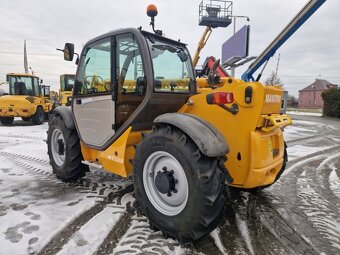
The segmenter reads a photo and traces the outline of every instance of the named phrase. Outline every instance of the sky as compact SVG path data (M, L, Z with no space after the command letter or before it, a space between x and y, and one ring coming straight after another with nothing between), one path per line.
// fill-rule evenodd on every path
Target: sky
M65 73L76 73L76 67L75 63L65 62L62 55L56 48L63 48L65 42L74 42L76 52L80 52L84 44L89 40L99 35L118 28L137 27L142 26L144 30L151 30L146 12L147 5L152 3L158 6L158 15L156 19L156 28L162 30L167 37L185 42L192 56L205 27L198 25L199 8L200 0L124 0L51 0L47 1L37 0L0 0L0 83L5 81L5 74L11 72L24 72L23 43L27 40L28 63L35 73L43 79L45 84L51 85L52 89L57 90L59 85L59 75ZM277 52L264 71L263 82L276 69L279 52L280 58L278 76L290 94L297 96L299 91L314 82L316 78L325 79L336 84L340 84L340 35L339 31L340 19L340 0L328 0ZM233 15L244 15L250 18L249 22L244 18L236 18L236 29L249 24L251 28L250 43L250 56L258 56L309 0L233 0ZM233 24L226 28L215 28L201 55L201 63L208 56L214 56L221 59L221 46L233 33ZM249 65L236 69L236 77L240 77Z

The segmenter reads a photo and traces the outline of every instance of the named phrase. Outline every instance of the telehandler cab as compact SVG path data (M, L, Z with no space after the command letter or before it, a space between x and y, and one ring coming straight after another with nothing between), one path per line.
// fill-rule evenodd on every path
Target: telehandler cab
M285 169L287 157L282 128L292 123L290 117L280 112L283 91L280 87L264 85L258 81L246 82L237 78L225 77L216 77L217 62L212 67L207 78L196 78L190 55L185 44L162 36L159 30L151 33L138 29L129 28L116 30L100 36L88 42L81 51L73 92L71 107L57 107L49 123L48 138L48 152L54 173L63 181L73 181L85 175L90 166L101 168L118 175L126 177L133 175L135 194L141 208L153 227L160 229L164 234L184 241L195 240L208 234L218 225L225 208L227 185L245 189L264 188L274 183ZM64 50L64 59L72 62L74 55L74 44L66 43ZM154 5L148 7L148 15L153 18L158 13Z
M39 77L33 75L27 74L19 74L11 73L7 75L7 80L9 84L9 95L2 96L0 99L0 120L3 125L10 125L14 122L14 117L21 117L25 121L32 121L36 125L42 124L44 120L47 115L52 109L52 104L49 98L49 86L41 85L40 82Z

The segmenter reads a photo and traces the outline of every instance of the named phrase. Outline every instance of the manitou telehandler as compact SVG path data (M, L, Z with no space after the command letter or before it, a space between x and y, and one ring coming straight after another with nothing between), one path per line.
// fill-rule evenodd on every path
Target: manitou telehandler
M52 104L49 98L49 86L41 85L40 82L39 77L28 74L19 74L11 73L7 75L7 80L9 84L9 95L2 96L0 99L0 120L3 125L10 125L14 122L14 117L21 117L25 121L32 121L33 124L38 125L42 124L45 118L52 109Z
M121 176L133 175L135 194L141 208L153 227L161 230L164 234L184 241L195 240L210 233L219 223L225 208L227 184L234 187L245 189L264 188L274 183L284 170L287 158L282 128L292 123L288 115L280 114L283 90L278 86L266 86L252 79L252 75L263 60L267 61L284 42L325 0L310 2L266 51L246 73L244 80L228 77L220 78L215 75L218 62L214 64L206 78L196 79L191 58L185 44L165 37L157 29L154 34L134 28L116 30L100 36L86 43L80 56L73 92L71 107L57 107L49 123L47 144L50 161L54 172L62 181L73 181L85 175L90 166L101 168ZM66 43L64 50L64 59L72 62L74 55L74 44ZM158 10L151 4L147 13L152 19L152 28Z
M60 80L59 99L59 104L62 106L70 106L71 104L71 100L73 85L74 85L75 75L73 74L62 74L64 75L60 75Z

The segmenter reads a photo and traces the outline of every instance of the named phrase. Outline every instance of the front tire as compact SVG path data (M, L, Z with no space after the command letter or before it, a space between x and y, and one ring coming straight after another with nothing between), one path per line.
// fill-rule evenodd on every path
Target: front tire
M32 121L34 125L41 125L43 123L45 114L43 109L41 107L37 107L36 113L32 116Z
M225 194L227 186L225 185L226 171L224 167L224 158L210 158L202 154L193 141L181 131L173 127L167 126L163 126L158 128L154 128L153 132L145 137L141 143L137 147L134 162L134 178L135 194L144 213L149 219L150 225L159 229L166 235L176 238L184 242L196 240L210 233L219 223L224 211L226 201Z
M0 117L0 121L3 125L8 126L9 126L13 123L14 119L14 117Z
M76 130L72 130L67 128L62 118L58 115L54 115L49 125L47 141L48 147L48 154L50 159L50 163L53 169L53 173L64 182L69 182L74 181L81 177L85 176L85 172L89 171L89 167L81 163L82 157L79 138Z

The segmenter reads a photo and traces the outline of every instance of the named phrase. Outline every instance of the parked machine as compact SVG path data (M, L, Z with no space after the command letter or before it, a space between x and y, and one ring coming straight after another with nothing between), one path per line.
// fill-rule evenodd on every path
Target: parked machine
M9 95L2 96L0 99L0 120L3 125L10 125L14 122L14 117L21 117L25 121L32 121L33 124L37 125L42 124L44 120L46 115L52 110L52 106L51 102L49 98L49 86L41 85L40 82L39 77L33 75L27 74L21 74L11 73L7 75L7 80L9 84Z
M196 78L191 58L185 44L165 37L157 30L151 33L138 29L129 28L116 30L100 36L86 43L80 56L73 92L71 107L57 107L49 123L47 144L50 161L54 173L63 181L73 181L85 175L91 166L105 169L110 172L125 177L133 175L135 194L141 208L153 227L158 228L165 234L183 241L195 240L211 232L218 224L225 210L227 185L244 189L265 188L276 182L286 167L287 155L282 129L291 123L290 117L280 112L283 91L280 87L264 85L257 81L246 81L229 77L220 77L216 71L219 65L217 61L211 67L207 78ZM64 59L72 62L74 55L74 44L66 43L64 50ZM152 5L147 9L154 29L154 18L157 14L157 8ZM304 18L313 14L309 12Z
M75 75L73 74L62 74L64 75L60 75L60 80L59 99L59 104L63 106L69 106L71 105L71 101L73 85L74 85Z

